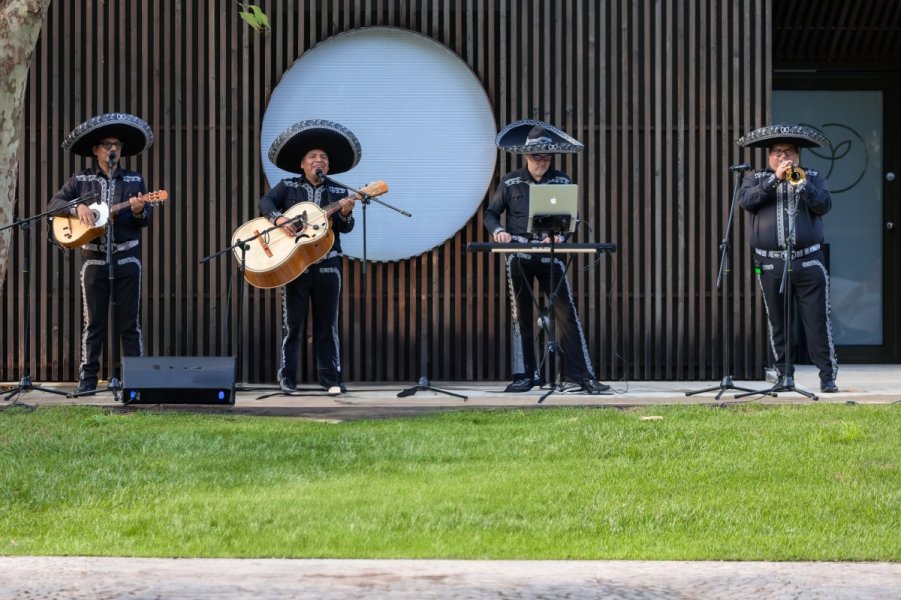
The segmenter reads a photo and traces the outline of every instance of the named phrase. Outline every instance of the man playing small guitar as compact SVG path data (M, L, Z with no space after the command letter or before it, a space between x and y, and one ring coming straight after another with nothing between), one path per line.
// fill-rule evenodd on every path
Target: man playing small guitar
M354 227L353 210L355 201L345 188L334 185L322 177L330 173L337 174L352 169L360 159L361 147L355 135L338 123L316 119L294 124L276 138L269 150L269 159L279 168L299 175L281 181L262 197L259 203L260 213L290 236L317 236L322 230L306 232L312 225L304 226L283 214L298 203L307 202L323 207L337 202L341 208L331 213L328 229L334 239L330 248L324 256L282 287L283 331L280 363L277 376L282 391L289 394L296 389L300 342L305 334L308 306L312 309L312 325L319 384L334 396L342 393L339 317L339 303L342 281L342 253L340 235L351 231Z
M111 294L106 245L111 244L116 303L113 317L115 330L120 339L124 356L142 356L144 352L142 332L139 322L142 272L141 255L141 234L151 221L153 206L145 202L146 186L142 174L122 168L119 164L120 157L138 154L151 146L153 139L152 130L144 121L130 114L110 113L92 118L75 128L63 143L63 147L78 155L96 159L92 166L73 175L51 199L48 209L57 209L62 219L74 224L66 230L95 226L95 213L88 205L92 201L108 207L125 202L127 207L116 214L112 241L104 230L100 237L91 237L88 243L73 242L68 247L80 247L82 252L81 282L84 322L81 359L77 394L90 393L96 389L100 370L100 357L107 335ZM72 207L71 202L80 198L87 200ZM117 355L110 347L107 354ZM57 240L65 246L65 240Z

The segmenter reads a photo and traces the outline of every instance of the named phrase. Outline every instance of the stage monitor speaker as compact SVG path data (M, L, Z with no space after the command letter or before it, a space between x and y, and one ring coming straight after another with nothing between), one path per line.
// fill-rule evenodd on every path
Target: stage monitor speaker
M235 398L236 357L193 357L160 356L156 357L122 357L122 398L124 403L162 404L169 403L234 405Z

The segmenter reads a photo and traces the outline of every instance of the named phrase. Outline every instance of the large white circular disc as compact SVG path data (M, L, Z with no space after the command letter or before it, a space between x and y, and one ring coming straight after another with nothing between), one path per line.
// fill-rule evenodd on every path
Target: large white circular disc
M374 180L385 180L390 192L381 199L414 215L410 219L373 201L367 209L367 259L378 261L398 260L416 256L444 243L465 225L482 203L494 170L497 151L494 143L497 127L486 93L470 68L446 47L422 35L395 28L374 27L355 30L329 38L302 55L286 73L273 92L263 122L261 140L263 166L271 186L294 174L281 170L268 160L268 151L276 136L295 122L317 118L335 121L351 129L362 145L362 158L353 170L334 178L357 189ZM340 238L346 256L363 258L362 206L356 206L356 229Z

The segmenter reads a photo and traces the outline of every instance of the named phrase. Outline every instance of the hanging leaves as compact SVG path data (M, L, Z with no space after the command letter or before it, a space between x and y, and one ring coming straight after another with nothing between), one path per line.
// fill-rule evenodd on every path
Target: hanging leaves
M269 19L259 6L250 4L244 5L239 2L238 4L241 9L239 15L250 27L256 31L266 31L270 29Z

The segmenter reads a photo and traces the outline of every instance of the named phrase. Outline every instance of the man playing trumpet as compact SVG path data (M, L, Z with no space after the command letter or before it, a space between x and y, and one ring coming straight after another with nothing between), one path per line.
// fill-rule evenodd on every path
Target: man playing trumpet
M819 132L804 126L775 125L758 129L741 138L737 143L744 147L768 147L768 168L746 176L739 192L738 202L749 215L749 239L753 250L758 281L763 293L770 332L770 346L775 358L775 365L779 378L793 377L793 360L786 362L785 350L786 320L783 294L780 290L786 260L790 260L791 291L796 298L811 360L818 367L822 392L833 393L839 391L835 382L837 367L830 316L829 280L822 248L824 237L823 217L832 207L831 193L824 178L816 170L798 168L800 147L828 146L829 141ZM790 245L792 257L785 256Z

